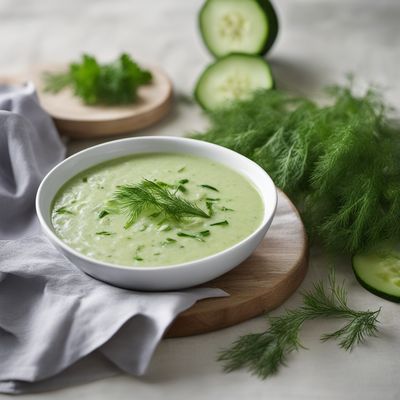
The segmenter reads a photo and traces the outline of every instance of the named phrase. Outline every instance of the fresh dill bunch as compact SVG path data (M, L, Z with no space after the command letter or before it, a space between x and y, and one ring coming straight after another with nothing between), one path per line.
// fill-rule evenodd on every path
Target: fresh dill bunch
M351 85L330 87L327 91L332 100L327 106L319 106L305 97L293 96L281 91L260 91L255 93L253 98L246 101L239 101L226 108L207 113L211 124L206 132L194 135L196 138L220 144L239 152L255 161L269 173L279 187L288 193L301 212L309 234L313 240L319 239L332 251L354 253L389 238L400 239L400 226L397 222L400 210L400 127L387 119L388 109L377 89L370 89L362 96L354 96Z
M127 216L127 221L124 228L129 228L145 210L156 211L162 213L167 217L172 219L178 221L185 217L196 217L207 218L211 217L195 203L178 196L176 193L178 189L173 192L164 184L145 179L139 183L134 185L125 185L119 186L115 192L111 201L114 212L119 211Z
M261 333L245 335L241 337L229 348L221 352L217 360L224 362L224 370L228 372L242 368L247 368L254 374L263 379L276 373L282 365L286 364L289 354L303 347L299 340L300 329L306 321L324 318L344 319L346 322L344 326L336 331L321 336L322 341L333 339L337 340L340 347L348 351L352 350L354 346L364 341L367 337L377 335L378 316L381 310L371 311L355 311L348 306L346 291L343 284L337 284L333 270L329 277L328 287L321 281L315 284L312 290L303 293L303 305L295 310L288 310L281 316L268 318L270 326L267 330Z
M68 71L61 73L54 73L46 72L43 74L44 86L44 90L53 93L57 93L67 87L71 87L75 95L81 98L85 104L91 105L98 104L114 105L119 104L128 104L134 102L137 98L137 90L139 86L150 83L152 79L152 75L150 71L143 69L127 54L121 54L118 59L111 63L107 64L99 64L95 57L84 54L80 62L70 63Z

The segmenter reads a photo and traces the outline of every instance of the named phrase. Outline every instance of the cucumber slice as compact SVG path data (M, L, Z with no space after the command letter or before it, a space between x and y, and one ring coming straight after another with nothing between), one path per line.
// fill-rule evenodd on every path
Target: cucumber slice
M378 296L394 302L400 302L400 251L392 244L386 243L373 250L357 254L353 258L352 262L355 275L360 284L368 290Z
M199 21L200 31L206 46L214 56L219 57L232 53L265 54L272 46L276 38L278 30L278 23L277 16L273 7L268 0L207 0L200 12L199 17Z
M235 100L244 100L249 98L254 90L259 89L270 89L274 87L274 82L270 68L267 62L263 58L246 54L231 54L218 60L207 67L200 77L196 86L194 95L199 104L207 110L211 110L225 106L227 102Z

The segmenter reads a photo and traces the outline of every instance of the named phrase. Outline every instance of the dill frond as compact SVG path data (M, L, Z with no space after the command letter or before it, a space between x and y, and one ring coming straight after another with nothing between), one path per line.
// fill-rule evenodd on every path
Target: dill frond
M371 311L357 311L350 308L347 302L347 295L344 284L338 285L333 270L329 277L328 287L321 281L316 283L312 290L303 293L303 305L297 309L289 310L279 317L268 317L269 328L261 333L245 335L234 342L231 347L220 352L218 360L223 362L225 371L229 372L242 368L246 368L252 373L263 379L276 373L282 365L286 364L289 354L303 347L299 339L300 330L305 322L321 318L345 319L346 323L340 330L320 336L322 341L333 339L338 341L339 346L347 351L352 350L354 346L363 342L367 337L375 336L378 331L378 316L381 310Z
M329 250L352 253L369 247L387 238L400 239L400 226L397 222L400 211L400 125L388 120L388 107L383 101L380 92L372 88L361 96L353 95L351 85L330 87L328 92L332 100L330 105L319 106L306 98L293 96L281 91L258 91L251 100L234 102L230 107L209 113L210 127L206 132L195 134L196 138L223 145L241 153L255 161L269 173L279 187L288 193L300 210L312 240L319 239Z
M196 217L207 218L211 217L195 203L185 199L179 196L163 184L145 179L139 183L134 185L123 185L118 187L113 196L112 203L115 208L127 216L127 221L124 228L129 228L145 210L150 210L162 213L167 217L178 221L185 217Z

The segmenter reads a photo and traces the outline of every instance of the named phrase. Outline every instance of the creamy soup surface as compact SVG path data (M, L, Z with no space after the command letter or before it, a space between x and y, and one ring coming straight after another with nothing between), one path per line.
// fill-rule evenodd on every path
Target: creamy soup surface
M51 215L53 227L57 235L66 243L77 251L89 257L118 265L151 267L177 264L206 257L228 248L244 239L257 229L261 223L264 213L264 207L258 191L245 177L229 168L211 160L184 154L150 153L116 159L103 163L84 171L67 182L59 191L54 199ZM177 221L156 210L148 209L144 210L131 225L127 227L127 214L110 206L117 190L125 185L136 185L145 179L152 181L163 186L176 195L193 202L211 217L186 217Z

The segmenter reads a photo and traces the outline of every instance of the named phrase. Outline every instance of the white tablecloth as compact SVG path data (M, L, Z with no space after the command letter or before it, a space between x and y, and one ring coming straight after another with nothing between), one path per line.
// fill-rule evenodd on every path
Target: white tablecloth
M355 307L376 309L381 306L382 334L349 353L340 350L334 342L320 344L319 335L338 326L336 322L316 322L307 324L302 331L301 340L308 349L290 356L288 368L282 368L278 375L263 382L244 371L224 374L215 359L217 351L242 334L264 329L265 323L261 317L221 331L189 338L164 340L156 353L147 376L141 379L120 376L81 386L50 393L21 396L25 399L61 400L74 399L192 399L251 399L256 398L305 400L336 399L388 400L400 398L399 366L400 334L400 306L380 299L363 290L354 279L347 260L335 260L340 277L345 277L350 293L351 304ZM14 0L0 0L0 73L15 73L32 64L69 61L85 51L105 59L113 58L121 51L128 51L140 59L163 66L172 78L178 93L190 93L196 78L211 58L203 46L197 31L197 13L202 1L186 0L69 0L65 1L43 0L18 1ZM365 81L372 81L385 87L388 100L400 110L400 0L275 0L281 23L279 38L269 57L279 87L318 97L321 86L342 80L347 72L354 72ZM181 135L188 131L202 129L206 123L197 107L180 100L171 114L161 124L145 130L141 134ZM308 275L302 287L308 288L316 278L324 277L333 260L326 259L320 250L314 250ZM72 153L97 141L71 142L69 148ZM300 296L297 292L284 306L293 307L300 303ZM1 400L9 397L0 395Z

